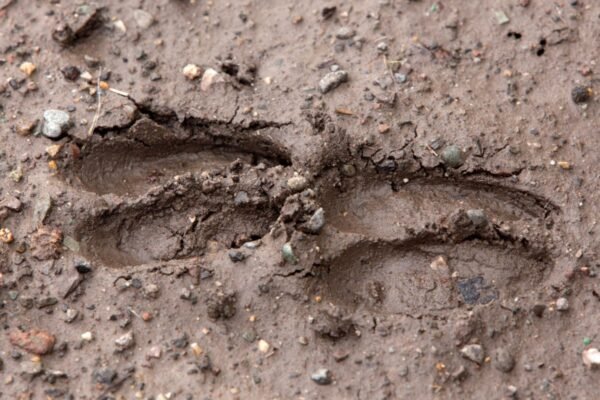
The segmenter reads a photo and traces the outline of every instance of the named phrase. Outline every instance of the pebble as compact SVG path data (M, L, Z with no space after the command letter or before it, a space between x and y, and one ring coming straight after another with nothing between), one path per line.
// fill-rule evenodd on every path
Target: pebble
M25 75L30 76L35 72L36 68L36 67L33 63L29 62L23 62L19 67L19 68Z
M43 135L49 138L54 139L58 139L67 131L71 124L70 117L68 113L60 110L46 110L43 115L44 122L42 131Z
M307 179L302 176L295 176L293 177L288 179L287 182L287 186L294 192L299 192L303 190L308 186L308 182Z
M234 200L234 205L236 206L240 206L245 205L250 203L250 199L248 193L244 191L240 191L235 195Z
M481 227L487 225L488 221L488 219L486 215L485 214L484 210L480 209L470 209L466 211L467 216L473 225L477 227Z
M262 353L266 353L269 351L270 347L270 346L268 342L262 339L258 341L258 350Z
M328 369L322 368L311 374L311 380L320 385L328 385L332 383L332 375L331 373Z
M144 10L140 9L137 9L133 11L133 16L137 25L140 29L144 30L148 28L152 25L154 21L154 17L151 14Z
M121 352L127 349L132 347L135 343L135 341L134 336L132 331L129 332L121 336L115 340L115 344L117 348L117 352Z
M14 237L10 229L6 228L2 228L1 230L0 228L0 241L4 243L11 243L14 241Z
M559 311L567 311L569 308L569 303L567 299L563 297L559 298L558 298L556 302L556 309Z
M313 234L317 234L321 231L325 224L325 213L323 208L318 208L313 214L309 220L305 225L306 232Z
M600 364L600 351L596 348L590 348L583 351L582 354L583 363L588 367L591 369L599 368Z
M463 347L460 351L461 355L465 358L470 360L478 364L482 364L484 360L485 354L484 350L482 346L477 344L471 344Z
M148 358L151 358L160 359L162 354L162 350L160 346L154 346L150 348L146 354L147 359Z
M513 357L507 349L504 348L500 348L496 350L493 360L493 364L496 369L502 372L508 373L513 369L515 365L515 361Z
M84 332L81 336L81 339L87 342L91 342L94 338L93 333L89 331L86 331L88 332Z
M430 265L431 269L437 272L448 273L449 271L449 267L446 260L444 256L440 255L433 260Z
M223 77L215 70L211 68L207 68L204 72L201 79L200 88L202 91L206 91L210 89L215 83L224 82Z
M187 79L192 80L193 80L201 76L202 72L201 68L194 64L187 64L183 69L183 74Z
M199 357L204 351L202 347L196 342L194 342L190 344L190 347L193 353L196 357Z
M319 87L320 91L324 94L338 87L343 83L348 81L348 73L343 70L339 70L332 72L330 72L323 77L319 82Z
M298 259L294 253L293 250L291 243L287 242L289 243L285 243L282 247L282 255L285 261L291 264L296 264L298 263Z
M21 348L30 353L37 355L44 355L52 352L56 341L56 337L48 332L34 329L25 332L17 331L10 333L9 338L11 344Z
M155 299L159 297L160 290L158 286L155 284L149 284L143 287L143 293L146 298L152 299Z
M242 251L238 249L233 249L229 250L228 255L231 261L235 263L238 262L244 261L247 257L247 255Z
M462 156L462 152L458 146L454 145L449 145L442 151L441 156L442 161L450 168L457 168L463 164Z
M336 37L339 39L344 40L350 39L355 36L356 32L355 30L350 27L346 26L344 26L339 29L336 33Z
M356 174L357 173L356 168L354 165L350 164L344 164L343 166L342 164L341 170L342 174L347 177L354 177Z
M573 88L571 92L571 97L574 103L579 104L585 103L589 101L591 99L593 92L591 88L582 86L578 86L574 88Z
M71 323L72 322L78 317L79 313L77 310L69 308L66 312L64 317L64 321L67 323Z
M102 369L98 369L93 372L93 377L96 382L103 385L109 385L116 379L118 374L116 373L118 372L113 369L109 368L100 368Z

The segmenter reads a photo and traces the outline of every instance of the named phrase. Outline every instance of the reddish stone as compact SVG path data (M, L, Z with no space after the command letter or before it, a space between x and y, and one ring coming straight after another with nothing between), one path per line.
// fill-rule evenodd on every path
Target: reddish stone
M9 334L9 339L12 344L21 348L32 354L39 355L44 355L52 352L54 346L56 341L55 336L45 331L41 331L33 329L27 332L15 331Z

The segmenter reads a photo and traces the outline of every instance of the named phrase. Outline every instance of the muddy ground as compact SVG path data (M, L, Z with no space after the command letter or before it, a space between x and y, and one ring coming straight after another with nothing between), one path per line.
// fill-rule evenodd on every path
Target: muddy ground
M590 0L425 1L389 0L334 2L139 0L80 1L4 0L0 2L0 257L0 398L13 399L594 399L597 394L600 291L597 281L600 201L598 111L596 90L600 4Z

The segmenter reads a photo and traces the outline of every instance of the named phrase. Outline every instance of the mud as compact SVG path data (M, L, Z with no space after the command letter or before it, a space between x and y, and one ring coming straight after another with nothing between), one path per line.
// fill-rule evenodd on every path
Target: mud
M0 230L0 398L105 399L451 399L455 398L594 399L597 371L583 364L582 351L598 346L597 228L598 202L595 66L598 6L592 2L492 1L371 1L323 4L316 2L107 1L102 3L16 1L0 2L0 72ZM42 136L41 119L46 109L68 110L72 125L58 141ZM196 65L197 76L183 75L187 64ZM345 78L320 88L325 76ZM37 68L18 68L27 60Z

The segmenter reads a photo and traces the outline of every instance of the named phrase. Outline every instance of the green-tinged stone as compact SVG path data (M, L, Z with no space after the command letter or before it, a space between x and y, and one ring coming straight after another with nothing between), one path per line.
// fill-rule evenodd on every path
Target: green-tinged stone
M74 239L73 237L69 236L65 236L63 240L63 245L67 248L73 252L79 252L80 250L80 246L79 242Z
M291 264L295 264L298 263L298 259L294 253L291 244L288 242L283 245L282 250L282 255L285 261Z

